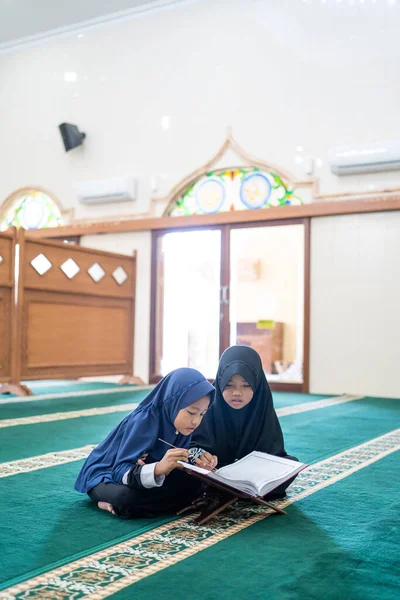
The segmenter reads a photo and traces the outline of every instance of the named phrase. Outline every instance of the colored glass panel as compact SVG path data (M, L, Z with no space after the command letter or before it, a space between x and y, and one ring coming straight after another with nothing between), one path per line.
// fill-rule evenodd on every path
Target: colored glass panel
M30 191L17 198L7 211L1 223L0 229L4 230L11 226L20 227L27 229L37 229L41 228L54 227L62 225L62 219L60 210L53 200L46 194L40 191Z
M211 172L205 175L192 184L174 203L168 210L168 216L181 216L243 210L249 210L290 205L296 205L303 204L303 200L296 194L292 185L286 182L278 175L272 172L262 171L257 168L244 168Z

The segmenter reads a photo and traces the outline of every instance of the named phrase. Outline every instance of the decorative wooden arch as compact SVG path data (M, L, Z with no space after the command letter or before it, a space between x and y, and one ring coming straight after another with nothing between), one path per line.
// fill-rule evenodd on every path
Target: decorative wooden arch
M68 224L73 218L74 208L65 209L61 202L54 194L44 187L37 185L32 185L19 188L6 197L0 206L0 224L8 212L8 211L17 200L22 196L30 193L37 192L43 193L49 197L59 209L61 214L65 219Z
M292 174L281 167L263 160L254 157L247 153L237 142L232 135L231 128L228 128L227 137L218 152L207 162L186 176L174 186L166 196L162 198L157 198L158 202L162 202L166 207L162 216L168 216L171 209L178 198L192 185L199 179L211 171L214 167L216 171L224 171L239 168L244 166L249 167L256 167L262 170L274 172L285 181L292 184L293 188L309 188L311 191L311 196L313 199L318 190L318 180L311 177L305 180L299 180ZM240 165L235 164L218 167L218 163L222 160L230 149L244 163Z

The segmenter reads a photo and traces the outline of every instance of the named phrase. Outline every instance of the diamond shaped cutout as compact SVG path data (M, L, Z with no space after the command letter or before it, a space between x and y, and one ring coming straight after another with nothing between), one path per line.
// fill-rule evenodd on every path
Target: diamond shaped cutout
M96 283L100 281L105 275L106 274L104 270L99 263L95 263L88 269L88 273L91 277Z
M32 259L31 263L30 263L37 272L38 274L42 276L52 267L52 263L46 258L44 254L39 254L33 259Z
M113 271L112 275L117 283L121 286L128 278L128 276L124 269L120 266Z
M60 267L61 269L68 278L71 279L75 276L76 276L80 269L76 262L71 258L70 258L64 262Z

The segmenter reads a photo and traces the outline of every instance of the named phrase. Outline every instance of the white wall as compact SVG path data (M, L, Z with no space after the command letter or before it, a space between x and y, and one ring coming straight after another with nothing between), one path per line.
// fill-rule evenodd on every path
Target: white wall
M337 143L366 142L396 137L400 128L400 87L398 83L400 7L381 2L350 6L348 2L306 3L296 0L202 0L86 32L84 36L57 40L0 57L0 201L20 186L39 184L54 192L66 207L76 207L75 217L97 217L133 212L130 204L85 207L77 204L73 190L74 181L129 174L138 176L140 205L146 206L150 193L149 182L151 173L159 176L160 192L167 192L178 180L210 158L223 142L228 124L241 145L251 153L303 176L300 165L295 164L296 148L321 159L324 164L317 170L323 193L399 185L399 172L342 178L333 177L326 164L327 147ZM64 121L75 123L88 134L84 146L65 155L57 126ZM64 82L64 73L77 73L77 82ZM170 128L163 131L160 118L170 116Z
M315 393L353 393L400 398L399 358L400 322L399 310L400 304L400 212L317 218L312 220L311 261L311 327L310 390Z
M150 307L151 269L151 232L137 232L135 233L114 234L82 236L81 241L82 246L128 255L132 255L135 250L137 251L137 269L136 292L135 326L134 369L134 374L147 382L149 377Z

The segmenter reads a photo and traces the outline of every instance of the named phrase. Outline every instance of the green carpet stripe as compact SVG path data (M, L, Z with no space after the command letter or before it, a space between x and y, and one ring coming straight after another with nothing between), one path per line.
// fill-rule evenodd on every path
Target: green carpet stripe
M30 472L55 466L84 459L88 456L91 451L95 446L88 446L60 452L52 452L42 455L20 460L12 461L5 463L0 463L0 478L8 477L14 475Z
M1 406L0 409L2 419L12 419L49 414L56 412L72 412L84 409L99 408L124 404L138 403L147 396L149 392L147 389L139 391L133 388L117 394L96 394L84 397L78 396L48 400L36 401L31 403L27 402L17 402Z
M93 445L66 451L47 453L43 455L33 457L4 463L0 463L0 478L40 469L46 468L69 462L79 460L86 457L94 447ZM10 426L62 420L73 418L118 412L122 411L133 410L136 405L127 405L129 404L99 409L90 409L82 411L49 414L42 416L10 420L11 421L0 421L0 428ZM361 399L363 397L357 396L344 395L344 396L315 401L277 410L278 416L285 416L292 414L300 413Z
M27 402L33 402L45 400L56 399L81 396L82 397L92 396L98 394L117 394L129 391L151 390L154 386L119 386L116 388L111 388L83 391L78 390L76 391L55 393L33 396L27 396L22 399L18 397L7 399L1 398L0 404L5 404Z
M307 402L313 402L326 399L332 398L332 395L327 395L307 394L303 393L283 392L273 391L273 400L275 408L286 407L286 406L295 405L301 404Z
M367 397L358 401L329 407L323 410L312 411L301 414L289 415L280 420L284 436L286 450L291 454L298 457L303 462L310 463L318 461L375 437L386 433L392 430L394 426L400 426L400 401L393 399Z
M55 413L49 413L45 415L37 415L30 417L25 417L13 419L0 420L0 428L2 428L47 422L64 420L83 417L100 415L121 412L128 412L134 410L138 404L127 403L125 404L108 407L95 408L76 411L59 412Z
M285 445L288 452L306 462L314 462L391 430L394 423L399 422L399 401L372 398L330 406L324 409L286 416L280 420L285 437ZM112 413L105 415L101 415L68 420L0 429L0 462L9 462L47 453L74 449L88 445L96 445L107 436L111 429L120 422L124 413Z
M280 417L307 412L315 410L327 408L327 407L354 401L359 400L365 398L365 396L353 395L345 394L343 395L319 400L311 401L297 405L291 405L286 407L278 408L276 412L279 418Z
M205 526L199 527L192 524L192 516L185 517L136 537L130 542L126 541L56 569L7 589L0 596L0 600L32 598L60 597L78 597L87 600L101 600L141 580L216 544L238 532L269 516L273 512L247 503L228 514L222 514ZM369 466L394 452L400 450L400 428L314 465L300 474L291 488L289 497L278 505L283 508L301 500L348 477L354 473ZM74 595L79 589L79 596Z
M25 385L33 392L34 396L38 395L43 396L73 392L96 391L104 389L111 389L121 387L119 384L110 382L88 382L76 381L39 380L35 381L21 382ZM0 398L5 400L20 399L21 397L14 394L0 394Z
M48 453L69 450L89 445L96 445L109 434L110 430L118 424L123 417L123 413L112 413L108 414L61 421L57 421L0 429L0 463L24 459Z
M117 405L109 407L99 407L77 411L70 411L42 414L29 417L22 417L11 419L6 419L0 420L0 428L63 420L67 419L113 413L114 412L126 412L135 408L137 404L128 404ZM290 405L285 407L275 409L278 417L325 408L331 406L361 399L364 397L360 396L343 395L343 396L336 397L304 403L297 405Z
M121 420L121 414L110 410L105 415L97 414L90 417L86 416L63 423L59 421L42 422L21 427L5 428L1 431L0 460L0 472L7 476L17 474L25 470L34 470L55 464L66 462L62 454L75 451L79 453L82 446L95 445L108 434L110 429ZM387 419L386 430L378 429L379 423L371 423L371 427L368 431L368 436L361 439L357 437L355 441L362 441L391 429L393 423L391 419ZM340 444L341 435L336 435L326 447L325 455L330 455L345 448ZM331 411L337 402L341 407L346 403L339 398L329 403L329 400L316 401L318 405L314 408L322 408L322 402L328 402L327 411ZM313 407L313 402L289 408L293 413L298 408L300 413L304 413L304 406ZM24 443L26 427L30 442L28 448ZM290 418L297 416L292 414L282 419L282 426ZM306 446L307 438L301 439L296 442ZM351 435L347 447L353 445L353 437ZM314 462L313 457L307 456L307 462ZM42 455L50 455L48 463ZM359 435L359 431L353 431L354 435ZM307 422L312 422L309 415ZM121 411L127 410L122 406ZM290 445L285 446L291 450ZM39 466L34 466L36 461ZM347 432L343 430L342 435ZM77 445L80 441L81 446Z
M32 390L35 395L44 395L58 393L77 391L93 391L105 389L113 389L120 387L118 383L97 381L72 381L65 380L61 381L53 380L38 380L30 382L22 382Z
M92 394L88 396L81 397L77 395L66 397L62 395L54 399L29 401L20 399L1 404L1 415L2 419L11 419L51 413L65 411L72 411L132 402L140 401L149 393L149 389L145 388L143 389L132 386L121 390L115 394ZM274 395L274 403L277 408L284 407L322 400L331 398L331 396L320 396L304 394L295 394L283 392L276 392Z

